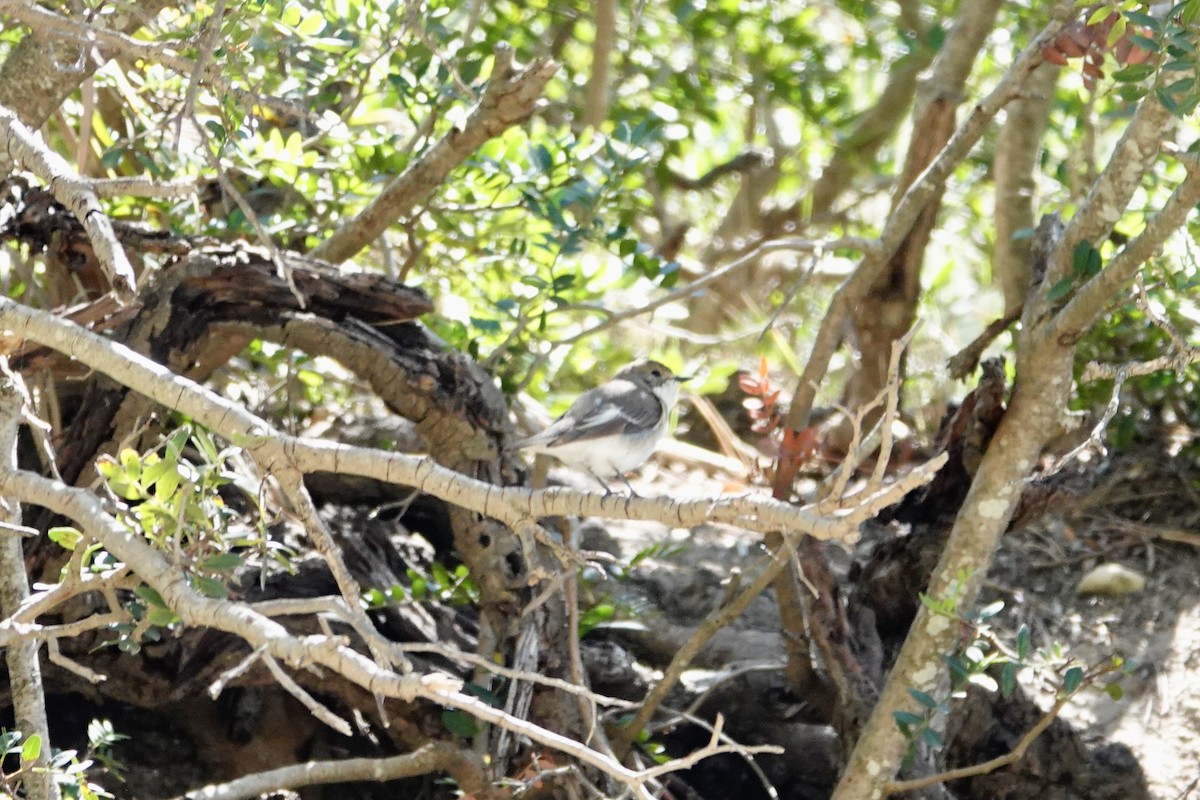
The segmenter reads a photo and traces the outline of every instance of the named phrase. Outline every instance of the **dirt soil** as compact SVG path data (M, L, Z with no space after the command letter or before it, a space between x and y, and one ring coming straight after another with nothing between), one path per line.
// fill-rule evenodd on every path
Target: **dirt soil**
M1064 655L1085 666L1119 656L1132 663L1131 673L1120 682L1125 695L1117 701L1098 689L1083 692L1062 714L1088 740L1103 738L1129 746L1142 764L1153 796L1165 800L1200 800L1200 466L1185 457L1169 457L1157 448L1082 464L1051 479L1061 490L1050 512L1021 530L1008 533L996 557L980 604L1003 600L1006 608L992 622L1001 638L1012 643L1021 624L1029 626L1033 649L1049 654L1056 642ZM731 529L711 525L693 531L606 523L602 532L593 528L585 539L626 559L650 545L660 549L631 578L639 619L652 619L645 606L657 606L672 623L701 619L720 595L720 583L734 567L752 567L763 555L757 542ZM737 486L677 463L650 464L635 483L640 494L686 497L738 490ZM1145 579L1143 589L1127 594L1081 594L1078 589L1086 574L1103 565L1118 565ZM736 626L766 632L774 609L757 606ZM1029 669L1020 680L1047 708L1053 699ZM672 631L659 628L646 637L671 650ZM775 657L777 641L767 636L754 660Z
M1011 633L1022 623L1028 625L1038 648L1061 642L1065 653L1089 664L1118 655L1137 664L1122 684L1125 694L1117 701L1100 691L1087 692L1065 709L1063 717L1087 733L1127 745L1138 756L1154 796L1163 800L1200 799L1200 492L1200 466L1186 457L1171 457L1157 450L1123 454L1064 480L1075 492L1074 500L1028 528L1008 535L991 571L988 598L1005 600L1006 607L1000 618ZM1116 564L1145 577L1144 590L1125 595L1082 595L1077 591L1083 578L1097 566Z

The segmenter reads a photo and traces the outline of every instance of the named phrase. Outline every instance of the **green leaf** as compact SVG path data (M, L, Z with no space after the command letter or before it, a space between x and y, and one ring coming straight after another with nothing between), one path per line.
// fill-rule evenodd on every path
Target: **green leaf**
M324 30L326 23L324 15L317 11L311 11L303 18L299 24L295 26L297 32L306 37L313 36Z
M164 627L169 626L180 621L180 617L168 608L149 608L146 619L152 624Z
M209 120L205 122L205 127L210 133L219 143L223 143L228 137L228 133L225 127L215 120Z
M1005 605L1002 600L998 600L980 609L977 614L977 620L982 621L994 617L1004 609Z
M205 596L214 599L226 599L229 595L228 588L219 580L205 576L191 575L189 578L192 587Z
M1181 15L1180 20L1184 25L1188 25L1194 21L1200 14L1200 0L1188 0L1184 9Z
M1138 82L1148 77L1154 73L1154 66L1151 64L1143 63L1141 64L1131 65L1120 70L1113 75L1114 79L1118 82Z
M911 736L911 731L924 725L925 721L924 716L913 712L900 710L893 712L893 717L900 730L907 736Z
M616 607L610 603L598 603L585 611L580 615L578 636L582 638L601 624L612 620L616 614Z
M1135 33L1129 35L1129 41L1134 45L1150 53L1158 53L1162 47L1157 40Z
M1122 686L1117 682L1113 682L1106 685L1104 688L1105 693L1114 701L1120 701L1124 696L1124 691Z
M1029 651L1031 637L1028 625L1022 624L1018 631L1016 638L1016 649L1019 660L1024 661Z
M441 717L443 725L452 733L458 736L466 738L473 737L479 731L475 719L464 711L456 710L443 710Z
M24 742L21 749L21 761L24 763L30 763L36 761L41 754L42 748L42 741L40 735L36 734L32 734Z
M181 477L176 463L173 469L163 473L154 483L155 496L164 501L174 497L181 483Z
M1073 273L1077 276L1083 276L1087 274L1088 262L1093 248L1090 242L1086 240L1080 240L1074 248L1072 259L1072 265Z
M504 697L474 682L469 681L463 684L463 691L487 703L495 708L503 708L505 703Z
M922 732L921 736L927 746L933 749L942 749L945 745L944 740L940 734L931 728L926 727Z
M1155 28L1161 23L1158 19L1140 11L1131 9L1125 11L1124 14L1132 24L1150 28Z
M159 593L154 588L145 585L134 588L133 593L148 606L152 608L167 608L167 605Z
M1000 684L1002 696L1006 698L1011 697L1015 688L1019 665L1015 662L1009 662L1005 663L1001 671L1001 677Z
M1084 676L1084 670L1080 667L1076 666L1068 669L1063 678L1062 691L1064 695L1070 695L1076 692L1082 683Z
M101 156L100 163L105 169L112 170L118 166L124 157L126 148L115 146L110 148Z
M1069 294L1074 284L1074 280L1069 277L1061 280L1052 287L1047 294L1047 300L1051 301L1055 301L1064 297Z
M0 730L0 755L7 755L16 752L19 748L19 744L21 737L21 731L8 731Z
M67 526L51 527L47 535L50 540L67 550L73 551L83 537L82 533L78 530L72 527Z
M932 696L925 692L912 688L908 690L909 695L921 705L932 710L938 707L938 702Z
M232 571L242 566L244 562L243 557L239 554L228 552L213 555L201 561L199 566L205 570L215 572L227 572Z
M1108 35L1106 45L1111 48L1115 46L1127 32L1128 26L1128 19L1123 15L1117 19Z

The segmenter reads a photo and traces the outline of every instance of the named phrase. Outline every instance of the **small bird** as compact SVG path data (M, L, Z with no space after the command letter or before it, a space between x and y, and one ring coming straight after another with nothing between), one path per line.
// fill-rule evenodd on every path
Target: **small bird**
M633 492L625 474L643 464L650 456L667 429L671 410L677 398L680 384L690 378L676 376L664 364L651 360L637 360L622 368L609 381L579 396L563 415L541 433L514 443L513 449L551 455L573 468L587 472L612 493L604 479L619 476Z

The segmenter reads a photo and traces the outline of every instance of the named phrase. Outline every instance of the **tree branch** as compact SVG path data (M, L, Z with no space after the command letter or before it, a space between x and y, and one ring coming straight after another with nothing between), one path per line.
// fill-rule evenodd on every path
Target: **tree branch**
M101 208L96 194L89 181L79 177L61 156L54 152L7 108L0 107L0 146L9 158L35 174L47 184L58 201L71 210L87 232L97 259L119 298L130 300L136 295L136 277L132 266L116 237L111 221Z
M97 70L102 62L82 51L75 69L64 69L62 56L48 35L53 29L40 24L31 26L32 30L9 52L0 69L0 106L10 107L31 130L39 130L66 98ZM169 0L142 0L142 2L108 6L116 12L103 17L113 30L128 34L139 30L169 4ZM36 10L30 13L46 14L51 12L37 8L34 3L26 3ZM0 10L11 10L7 3Z
M1200 200L1200 159L1189 153L1176 153L1188 169L1187 177L1175 190L1159 212L1150 217L1141 233L1122 248L1107 266L1081 286L1052 321L1050 334L1062 340L1076 341L1086 327L1091 325L1109 300L1120 288L1127 285L1146 262L1161 248L1167 237L1182 226ZM1148 95L1145 101L1157 106L1158 102ZM1068 228L1063 241L1070 235L1071 227Z
M479 102L460 128L452 129L397 177L356 217L349 221L311 252L312 257L335 263L349 259L376 239L392 224L409 213L439 187L451 171L485 142L528 118L558 66L552 61L537 61L521 71L514 68L512 48L504 42L496 46L492 77Z
M1151 92L1142 99L1112 154L1106 167L1090 188L1079 210L1069 222L1048 264L1041 292L1046 294L1059 282L1071 274L1074 250L1082 240L1097 246L1112 232L1145 175L1159 155L1162 144L1169 136L1175 126L1173 116ZM1132 279L1130 272L1122 282Z
M1021 92L1033 70L1043 62L1042 49L1055 37L1074 6L1065 0L1056 5L1052 21L1021 52L990 94L975 106L934 160L907 190L888 219L880 238L881 247L865 256L854 271L838 288L823 319L804 371L799 380L786 422L788 428L799 431L807 426L817 389L840 342L848 314L896 252L927 203L931 200L956 167L969 153L999 110Z
M285 435L240 406L127 348L51 315L0 297L0 326L11 330L15 339L30 339L70 356L163 405L182 412L253 455L265 474L285 474L293 469L353 474L413 487L453 504L518 527L537 517L570 514L638 520L656 520L682 528L708 521L726 522L759 532L794 528L821 539L853 537L857 522L895 499L895 493L911 490L914 474L919 486L930 474L922 467L838 514L824 515L767 497L746 495L686 500L628 497L560 488L533 491L519 487L507 488L476 480L438 465L431 459Z
M58 800L61 796L58 785L49 769L51 746L38 651L40 641L34 637L10 643L4 650L12 696L15 726L27 741L36 736L41 739L41 748L36 760L26 765L30 770L25 779L26 790L32 800ZM0 618L6 621L16 613L29 596L29 586L23 554L22 539L8 531L0 531ZM17 468L17 433L21 422L22 394L14 383L20 379L8 371L7 363L0 363L0 474ZM0 521L11 524L19 524L21 517L19 499L0 492Z
M171 44L155 44L139 40L120 32L76 21L53 12L33 3L20 0L0 0L0 11L25 24L41 35L52 33L80 43L83 58L90 58L89 49L97 46L147 61L162 64L183 75L189 76L197 72L197 63L178 55ZM220 73L221 66L210 62L201 71L203 82L217 90L233 97L247 107L256 105L270 108L285 114L306 119L312 117L300 104L290 101L258 95L238 87Z
M302 787L361 781L388 781L438 772L450 772L462 793L473 794L485 788L483 766L476 755L444 742L431 742L411 753L385 758L355 758L332 761L314 761L253 774L222 784L214 784L186 793L185 800L242 800L280 789L296 789Z
M585 89L585 99L583 113L583 124L597 129L608 117L611 61L616 42L616 20L617 4L616 0L596 0L593 6L594 12L594 39L592 49L591 71Z

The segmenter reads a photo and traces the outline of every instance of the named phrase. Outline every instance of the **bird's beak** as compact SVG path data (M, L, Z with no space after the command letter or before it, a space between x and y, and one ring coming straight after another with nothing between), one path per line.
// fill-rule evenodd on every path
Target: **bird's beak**
M690 375L688 376L675 376L674 380L678 383L686 382L692 380L695 376Z

